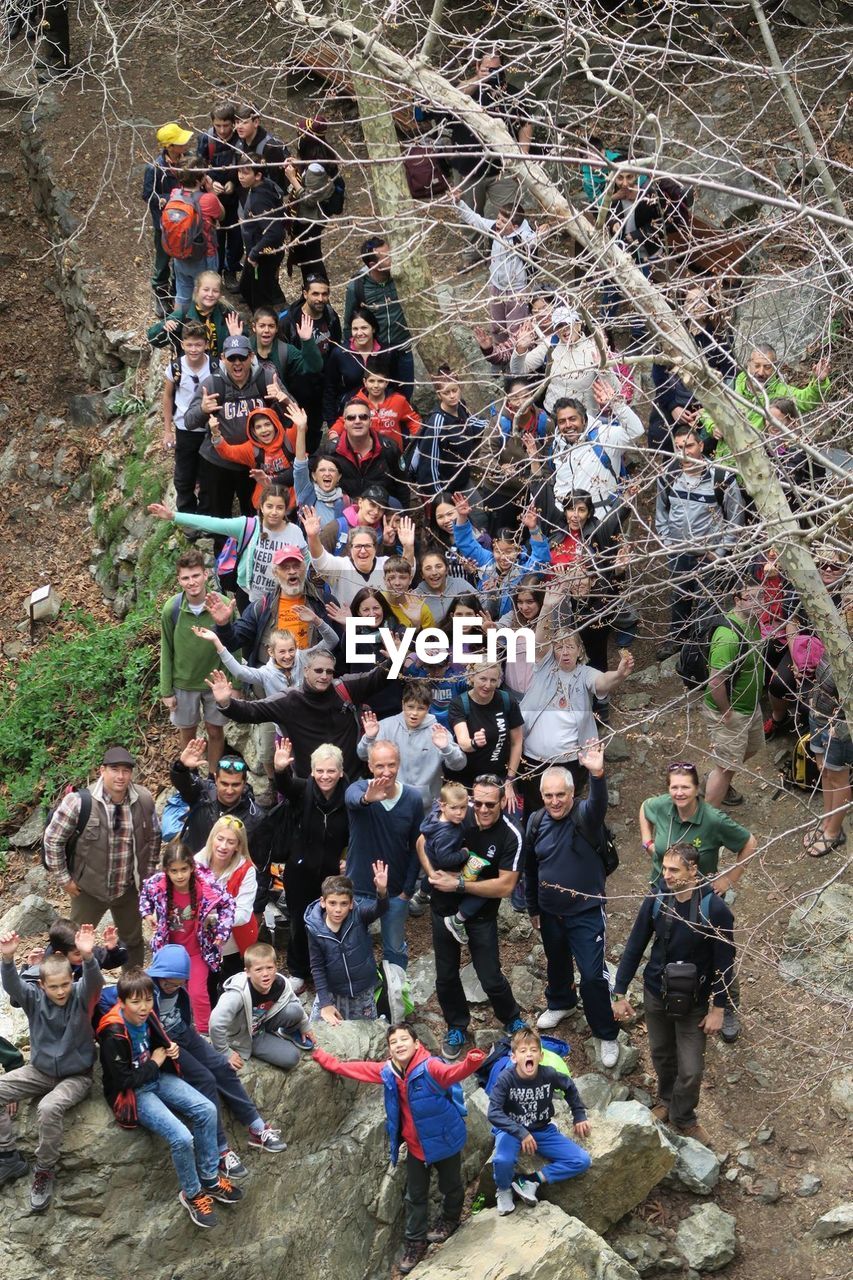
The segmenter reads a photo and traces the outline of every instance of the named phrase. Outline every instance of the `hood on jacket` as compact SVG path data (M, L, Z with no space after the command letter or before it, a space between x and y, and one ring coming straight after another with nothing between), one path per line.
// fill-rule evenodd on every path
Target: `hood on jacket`
M282 449L285 441L285 429L278 414L273 410L265 407L252 409L247 416L246 423L247 436L251 441L265 452L269 452ZM255 436L255 427L260 419L267 419L273 423L275 430L275 434L272 441L264 444Z
M315 936L328 936L339 942L343 941L356 919L358 908L357 903L353 899L353 908L343 922L340 929L336 932L330 929L327 923L320 899L316 899L306 910L304 918L307 930Z
M416 1046L415 1052L407 1065L404 1073L400 1075L399 1071L393 1064L390 1057L388 1061L392 1071L397 1079L405 1080L414 1068L418 1066L428 1059L433 1056L428 1048L419 1041Z
M96 1027L96 1034L101 1034L104 1030L110 1026L117 1026L126 1036L128 1033L122 1014L120 1004L117 1002L107 1011L99 1021Z
M150 964L145 971L152 979L168 979L188 981L190 976L190 957L185 947L178 944L166 944L155 953Z

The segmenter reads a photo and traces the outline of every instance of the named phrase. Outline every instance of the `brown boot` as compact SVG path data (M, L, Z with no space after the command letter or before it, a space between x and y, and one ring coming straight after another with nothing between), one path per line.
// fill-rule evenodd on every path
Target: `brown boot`
M665 1102L660 1102L651 1108L651 1113L657 1120L663 1124L667 1123L669 1119L669 1105Z
M426 1240L406 1240L403 1253L400 1259L398 1266L401 1275L406 1275L413 1270L423 1258L428 1248Z
M706 1129L698 1122L676 1129L682 1136L691 1138L705 1146L711 1149L713 1145L713 1139Z

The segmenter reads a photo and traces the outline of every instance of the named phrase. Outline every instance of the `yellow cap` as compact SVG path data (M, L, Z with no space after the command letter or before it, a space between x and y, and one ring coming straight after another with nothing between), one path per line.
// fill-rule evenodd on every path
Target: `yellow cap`
M191 131L181 128L176 122L170 122L159 128L156 135L158 141L163 148L175 145L184 146L189 143L193 135Z

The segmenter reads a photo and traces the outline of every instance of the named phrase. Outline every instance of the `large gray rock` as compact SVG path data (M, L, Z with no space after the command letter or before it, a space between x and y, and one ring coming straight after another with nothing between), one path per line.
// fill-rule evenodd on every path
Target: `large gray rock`
M683 1260L676 1253L662 1230L653 1227L639 1218L633 1217L608 1233L608 1242L619 1255L632 1265L640 1276L656 1276L683 1271Z
M596 1234L552 1204L542 1203L532 1214L519 1211L500 1218L493 1209L474 1214L441 1249L434 1251L415 1271L419 1280L517 1280L522 1275L528 1280L605 1280L636 1280L638 1273Z
M435 990L436 973L434 952L429 951L412 962L407 970L411 993L416 1009L420 1008L428 1002Z
M832 1002L853 996L853 934L850 929L850 921L853 917L853 884L835 883L819 894L811 896L800 904L791 916L785 935L786 953L780 965L783 976L790 981L801 982Z
M676 1233L676 1246L685 1259L688 1265L697 1271L716 1271L727 1265L734 1257L736 1249L735 1217L721 1210L714 1202L695 1207L688 1217L680 1223Z
M667 1135L676 1152L676 1162L666 1179L667 1185L682 1186L698 1195L710 1195L719 1180L721 1168L720 1162L711 1150L694 1139L672 1132Z
M13 1007L4 989L0 985L0 1036L19 1048L29 1042L29 1029L27 1017L22 1009Z
M7 911L0 920L0 934L14 931L24 938L46 932L58 914L56 908L44 898L36 894L29 894Z
M829 1239L853 1232L853 1202L846 1202L835 1207L820 1217L815 1223L811 1230L811 1235L818 1240Z
M835 1076L830 1086L830 1108L839 1118L848 1120L853 1119L853 1072L847 1071Z
M611 1070L616 1079L633 1071L639 1062L639 1052L630 1042L628 1034L621 1030L618 1034L619 1056L614 1068L604 1068L601 1058L600 1043L596 1037L590 1037L583 1046L592 1066L599 1071Z
M465 996L469 1003L476 1004L488 1003L488 996L484 991L474 968L473 963L469 962L460 970L460 976Z
M9 844L16 848L23 849L33 848L41 843L45 825L41 808L36 808L19 830L9 836Z
M778 275L764 273L759 284L742 301L735 315L735 354L744 363L754 343L768 343L774 346L781 361L796 362L804 358L808 349L825 334L829 320L833 289L824 272L818 266L808 266L785 271Z

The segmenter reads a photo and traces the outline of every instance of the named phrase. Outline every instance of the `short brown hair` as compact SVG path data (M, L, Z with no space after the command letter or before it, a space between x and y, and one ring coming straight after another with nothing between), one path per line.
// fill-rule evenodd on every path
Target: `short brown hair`
M277 957L274 947L267 943L257 942L250 945L244 953L244 968L248 970L254 962L267 961L271 960L276 963Z
M407 682L404 686L401 698L402 704L411 703L428 708L432 702L432 688L428 680L415 679Z
M153 998L154 990L154 984L152 979L141 967L135 966L123 970L118 980L116 987L117 996L121 1002L135 996L148 996Z
M386 1033L387 1038L390 1040L391 1035L399 1031L403 1031L409 1034L416 1043L420 1040L415 1029L408 1022L400 1021L388 1026Z
M534 1041L541 1051L542 1045L541 1038L537 1030L528 1026L524 1026L514 1033L510 1042L510 1047L513 1052L523 1044Z
M205 328L201 323L194 321L188 321L182 327L180 336L182 341L189 338L207 340L207 334Z
M347 876L337 875L332 875L325 878L321 884L320 895L322 899L332 894L344 894L354 899L354 884L352 879Z
M453 799L468 799L468 794L467 789L464 784L458 781L449 780L444 782L440 789L440 801L447 802Z
M205 562L203 554L197 548L191 548L181 554L176 563L176 572L185 569L205 568Z

